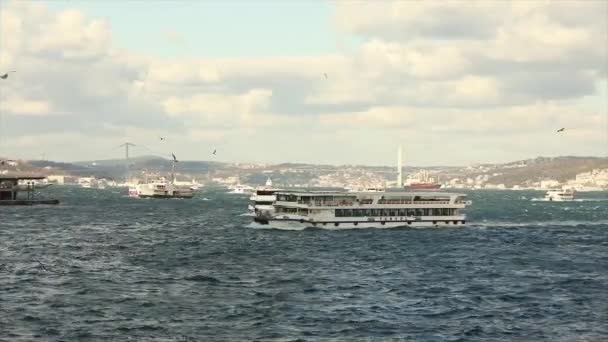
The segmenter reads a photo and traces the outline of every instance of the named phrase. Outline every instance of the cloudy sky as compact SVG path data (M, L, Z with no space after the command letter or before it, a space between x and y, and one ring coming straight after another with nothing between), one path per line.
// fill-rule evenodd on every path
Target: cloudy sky
M480 1L476 2L428 1L208 1L0 1L0 71L17 70L0 83L0 155L38 159L44 152L49 159L69 161L121 157L118 145L128 140L138 144L135 154L177 154L181 159L254 162L308 162L315 163L393 165L398 144L404 147L406 165L459 165L477 162L502 162L539 156L608 155L608 1ZM563 134L554 133L560 127L567 127Z

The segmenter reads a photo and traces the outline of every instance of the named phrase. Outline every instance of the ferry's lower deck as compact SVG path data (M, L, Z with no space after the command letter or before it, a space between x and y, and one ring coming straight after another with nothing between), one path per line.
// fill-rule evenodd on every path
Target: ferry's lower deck
M281 229L314 228L337 229L375 228L400 228L409 227L413 228L438 227L450 227L463 226L466 222L465 216L445 217L437 218L433 217L423 218L415 218L400 220L395 219L391 220L376 220L372 221L364 220L315 221L293 218L284 218L275 216L266 220L260 220L258 223L267 224L271 227Z

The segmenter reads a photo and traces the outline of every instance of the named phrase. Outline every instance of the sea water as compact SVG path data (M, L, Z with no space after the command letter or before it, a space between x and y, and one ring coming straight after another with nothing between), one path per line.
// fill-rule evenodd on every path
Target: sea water
M205 188L192 200L159 200L128 198L125 189L88 189L52 186L44 192L63 201L59 206L0 207L0 341L247 341L351 341L355 340L478 341L608 341L608 193L577 194L590 200L571 202L543 202L530 200L544 196L542 192L488 191L468 192L473 204L468 210L467 226L458 228L323 230L282 231L251 226L251 217L241 215L247 211L248 197Z

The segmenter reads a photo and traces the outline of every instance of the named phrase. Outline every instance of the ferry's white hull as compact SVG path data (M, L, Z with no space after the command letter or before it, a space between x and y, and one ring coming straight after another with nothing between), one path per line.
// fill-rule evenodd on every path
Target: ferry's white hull
M417 219L392 220L388 219L384 221L380 220L371 221L365 220L355 220L351 221L339 220L332 220L313 222L302 219L283 219L275 217L265 221L263 217L258 217L257 222L262 223L267 223L271 228L286 229L321 228L332 229L344 229L367 228L400 228L404 227L419 228L450 227L460 227L465 225L467 219L463 216L453 216L449 217L435 218L430 217L425 219L415 220Z
M557 202L571 202L576 200L573 198L544 198L544 201Z
M435 223L431 221L422 221L394 222L388 221L383 223L379 222L339 222L337 226L335 222L312 223L310 222L303 222L287 220L280 220L270 219L267 224L269 228L289 230L299 230L309 228L334 229L359 229L382 228L424 228L447 227L462 227L465 225L465 221L436 221Z

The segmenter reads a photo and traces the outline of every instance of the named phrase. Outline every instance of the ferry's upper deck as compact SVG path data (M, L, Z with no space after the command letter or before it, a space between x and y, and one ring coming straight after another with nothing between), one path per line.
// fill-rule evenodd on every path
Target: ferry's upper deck
M376 192L350 192L328 191L279 191L275 193L276 197L275 206L304 207L359 207L363 206L368 207L383 207L387 208L396 207L439 207L462 208L471 203L465 199L466 195L462 194L441 192L414 192L398 191Z

